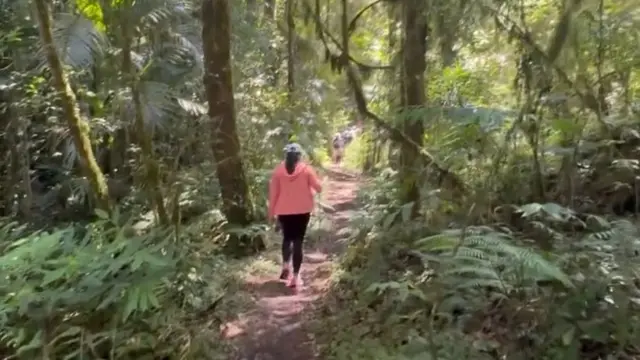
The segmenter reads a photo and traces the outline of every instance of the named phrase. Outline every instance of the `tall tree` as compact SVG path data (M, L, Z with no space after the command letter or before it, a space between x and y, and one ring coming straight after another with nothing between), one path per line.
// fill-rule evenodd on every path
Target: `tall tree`
M275 0L265 0L264 2L264 6L263 10L265 22L269 21L273 21L275 16Z
M145 124L144 105L142 104L139 74L133 62L132 55L132 46L134 33L132 17L133 0L128 0L121 3L119 14L121 36L122 60L122 71L126 82L131 92L132 100L135 113L135 120L136 138L140 146L143 164L145 172L144 180L148 188L150 202L157 214L160 224L165 225L169 225L169 216L164 201L164 196L162 190L159 166L154 156L154 148L153 139Z
M257 12L258 9L256 0L245 0L246 6L245 20L248 22L247 23L251 25L255 25Z
M295 104L296 98L295 94L296 88L295 78L296 74L296 66L295 59L296 55L295 22L294 13L295 5L294 0L286 0L285 9L285 14L287 26L286 29L287 53L287 98L289 106L288 120L289 124L288 135L290 141L292 136L298 132L298 123L295 118L293 111Z
M401 99L403 111L403 130L407 137L420 147L423 143L424 129L422 116L414 116L409 114L410 112L419 111L423 108L425 100L425 80L424 73L426 68L427 30L426 2L422 0L404 0L402 9L403 30L404 34L402 50ZM403 143L401 156L402 188L401 199L405 202L414 202L414 214L417 213L419 200L421 163L418 148Z
M236 124L230 56L231 39L230 28L230 10L227 0L203 0L201 11L203 26L202 30L203 48L205 63L204 83L209 107L208 113L211 120L213 143L213 152L216 163L217 178L220 184L223 204L223 211L230 225L236 227L243 227L249 225L254 220L253 206L240 153L241 152ZM261 237L233 232L228 249L239 255L264 249L264 243Z
M80 159L81 167L90 184L92 192L95 198L97 207L107 212L110 208L107 182L95 158L90 138L90 129L87 123L81 117L76 97L70 85L54 43L52 29L52 20L50 11L48 7L48 1L42 0L35 0L37 21L39 26L40 37L44 48L49 66L56 88L60 95L60 99L67 123Z
M434 39L437 39L438 44L443 67L448 67L454 64L458 55L455 45L462 26L462 22L466 11L470 4L469 0L458 0L456 1L439 1L432 4L435 8L432 12L435 30Z

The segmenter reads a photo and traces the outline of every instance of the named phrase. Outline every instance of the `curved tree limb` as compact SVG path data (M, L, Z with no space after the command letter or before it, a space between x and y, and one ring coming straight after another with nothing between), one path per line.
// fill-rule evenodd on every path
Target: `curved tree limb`
M385 1L391 1L389 0L377 0L372 3L366 6L359 11L350 22L348 28L349 29L348 34L351 35L355 30L357 23L357 22L362 15L367 11L372 8L376 5Z
M358 111L362 116L372 120L376 127L387 132L393 141L400 142L415 148L427 167L431 168L437 172L439 185L445 183L452 189L464 195L467 192L464 184L458 176L441 166L429 152L406 136L401 130L393 126L368 109L367 101L363 91L359 75L351 63L361 66L358 62L354 61L349 55L345 53L341 45L330 32L328 32L318 15L314 14L313 18L317 25L321 30L334 44L340 51L340 55L333 55L324 37L320 37L325 48L326 52L339 59L340 64L345 71L348 80L353 92ZM305 6L310 7L307 3L303 2Z
M363 69L374 70L389 70L395 68L390 65L372 65L363 63L357 60L347 53L345 53L344 49L340 41L335 38L326 28L319 17L319 15L313 11L313 8L306 2L308 1L303 1L303 4L307 10L311 13L314 21L320 30L322 34L326 35L334 46L336 47L343 56L347 56L349 60L355 64L359 67ZM323 43L326 50L330 51L327 43L325 37L321 35L320 38Z

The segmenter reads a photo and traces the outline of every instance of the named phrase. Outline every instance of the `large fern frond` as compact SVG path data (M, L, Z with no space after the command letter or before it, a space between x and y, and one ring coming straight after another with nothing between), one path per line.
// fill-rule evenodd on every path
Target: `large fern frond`
M439 234L416 241L416 246L425 255L437 253L437 257L429 256L429 260L435 260L443 266L441 275L458 279L451 283L457 283L462 279L468 280L473 279L494 281L499 280L504 281L508 277L517 273L520 277L524 276L532 280L555 280L569 288L573 287L571 280L562 270L539 254L530 249L515 245L515 240L508 234L497 232L485 227L473 227L466 229L459 229L447 230ZM501 269L499 273L496 269Z

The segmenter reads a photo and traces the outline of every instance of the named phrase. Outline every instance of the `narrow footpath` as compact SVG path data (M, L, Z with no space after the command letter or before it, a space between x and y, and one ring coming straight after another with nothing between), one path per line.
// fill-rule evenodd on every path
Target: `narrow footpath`
M255 301L245 314L239 314L238 319L225 325L225 336L233 340L239 350L234 360L312 360L317 359L314 349L313 339L305 322L304 310L312 309L327 291L336 255L344 246L344 239L349 236L348 224L355 207L355 199L359 184L358 177L336 167L327 168L324 181L323 202L331 206L336 211L320 215L328 223L325 231L312 231L305 240L305 258L302 271L304 286L296 295L277 279L278 272L248 278L245 285Z

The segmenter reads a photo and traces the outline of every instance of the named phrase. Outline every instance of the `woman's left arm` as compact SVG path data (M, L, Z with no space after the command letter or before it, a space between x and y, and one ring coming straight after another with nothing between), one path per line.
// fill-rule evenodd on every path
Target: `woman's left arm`
M269 221L275 217L275 205L278 199L279 195L279 184L277 176L275 170L271 177L269 184L269 192L268 211Z
M306 169L308 169L309 180L311 188L315 190L318 193L322 192L322 186L318 177L316 173L313 168L310 166Z

